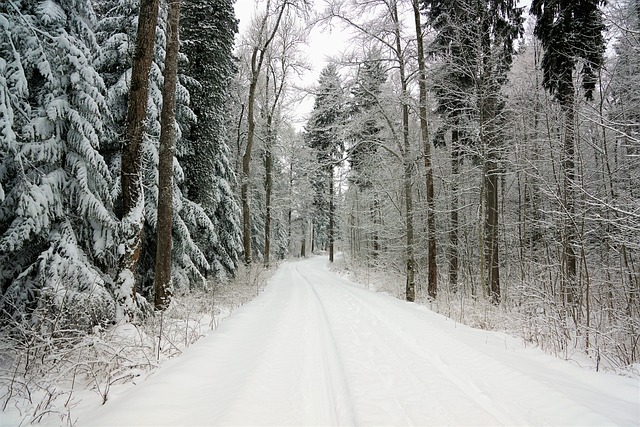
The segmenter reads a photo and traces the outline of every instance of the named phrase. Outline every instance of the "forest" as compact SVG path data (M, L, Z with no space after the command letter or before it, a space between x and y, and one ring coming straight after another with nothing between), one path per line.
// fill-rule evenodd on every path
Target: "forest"
M64 336L64 347L113 325L154 320L180 299L207 292L247 271L277 266L281 260L322 254L340 268L401 283L397 295L486 329L504 329L561 357L578 350L608 367L629 368L640 360L640 0L533 0L526 6L515 0L256 0L254 16L240 35L233 0L8 0L0 2L0 338L11 343L51 343ZM300 84L300 75L311 66L303 53L312 31L337 31L348 33L348 47L330 60L311 86ZM298 112L303 99L314 101L302 124ZM7 367L26 362L13 354Z

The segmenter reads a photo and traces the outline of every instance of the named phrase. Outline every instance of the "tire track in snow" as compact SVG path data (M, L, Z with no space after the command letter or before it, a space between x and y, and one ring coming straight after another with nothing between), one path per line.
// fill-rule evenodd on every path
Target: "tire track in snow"
M359 288L327 271L327 260L312 259L284 264L260 296L234 313L214 332L165 365L148 380L119 396L112 396L105 406L79 420L79 425L388 425L639 425L638 382L603 374L592 374L539 352L528 351L511 341L514 351L506 349L507 336L465 327L419 306Z
M304 335L307 351L304 363L307 369L305 402L311 414L307 418L314 423L320 420L319 425L355 425L350 395L345 379L345 374L343 370L338 348L328 321L324 306L307 278L294 265L292 267L300 281L296 286L303 287L305 291L305 306L309 322L307 323L309 327ZM309 373L314 374L310 379ZM317 413L320 408L321 414Z
M572 394L567 394L557 384L557 378L551 372L545 380L534 377L523 366L521 353L515 368L502 363L506 352L499 348L499 355L495 351L495 347L479 345L475 347L457 337L455 325L423 307L375 294L354 286L350 282L335 276L324 279L324 287L333 289L326 292L326 297L338 300L338 295L358 302L371 318L389 331L390 335L402 341L405 349L403 356L413 354L417 359L427 362L447 380L456 385L460 391L471 399L503 425L550 424L562 424L615 425L620 423L601 414ZM458 424L495 424L487 420L483 420L476 414L472 417L458 418ZM428 369L418 366L413 372L427 382ZM460 330L466 330L486 337L488 333L457 325ZM452 357L451 361L443 360L441 354ZM398 329L400 323L407 329ZM428 327L422 332L420 327ZM492 356L501 356L499 360ZM431 348L435 351L424 351ZM400 322L401 317L406 321Z
M402 396L393 398L401 417L389 412L387 421L375 420L377 424L400 425L440 425L449 423L460 424L510 425L517 424L517 419L509 418L475 387L471 384L451 375L442 362L429 357L429 353L416 348L404 339L400 329L389 324L388 320L370 309L360 295L353 293L341 283L337 285L325 279L325 283L314 282L314 288L322 294L322 298L333 303L332 319L337 324L348 324L352 337L347 337L340 343L342 347L349 345L349 338L355 339L362 348L370 348L369 354L356 354L350 360L369 357L373 363L372 371L375 376L384 372L387 376L396 378L396 384L390 383L383 396ZM456 396L456 405L451 405L451 396ZM367 337L367 341L362 341L360 337ZM459 407L462 402L464 411Z

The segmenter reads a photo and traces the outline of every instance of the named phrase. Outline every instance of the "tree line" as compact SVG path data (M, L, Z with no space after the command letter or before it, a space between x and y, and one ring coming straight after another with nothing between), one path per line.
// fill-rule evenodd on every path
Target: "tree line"
M576 347L625 366L638 360L640 270L638 259L637 138L634 89L639 5L637 1L533 1L528 11L515 1L333 0L313 9L306 1L269 1L262 6L240 44L235 108L237 144L232 149L243 183L244 261L271 260L274 254L304 256L310 251L326 250L330 261L340 249L354 267L395 272L405 277L403 296L409 301L488 303L508 311L517 321L525 338L563 354ZM322 72L311 94L315 102L302 130L293 130L291 105L302 93L294 83L302 58L298 45L308 39L309 24L328 31L338 27L350 35L349 45ZM244 148L251 137L253 156ZM276 93L277 80L286 87Z

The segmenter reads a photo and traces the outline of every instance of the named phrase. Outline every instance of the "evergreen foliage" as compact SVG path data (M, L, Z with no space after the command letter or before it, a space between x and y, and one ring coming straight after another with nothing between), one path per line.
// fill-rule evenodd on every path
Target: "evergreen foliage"
M211 226L201 224L196 238L211 267L201 272L220 278L235 272L242 250L240 209L232 190L232 184L235 179L224 125L229 103L229 87L236 70L233 54L234 36L238 28L231 0L189 1L183 7L182 28L183 50L189 61L185 64L185 72L189 77L187 84L191 97L191 107L197 119L185 129L183 144L178 156L185 169L185 178L183 190L189 199L201 205Z
M387 78L381 62L371 55L367 60L364 61L358 71L355 85L351 92L351 96L348 114L351 122L350 130L353 146L350 150L349 157L353 174L353 179L356 184L364 188L370 186L369 178L366 177L367 171L365 167L368 159L375 154L381 141L382 126L380 122L379 111L379 105L382 86Z
M94 325L112 320L114 315L114 302L108 291L109 277L103 273L114 264L118 221L113 213L112 177L100 150L104 119L108 116L108 107L104 96L105 88L102 78L93 66L96 44L93 28L96 19L90 1L47 0L38 2L18 1L6 3L0 16L0 73L0 110L2 117L2 136L0 151L0 179L3 195L0 210L0 281L3 294L0 306L3 315L38 324L45 319L44 313L52 311L63 313L62 322L71 328L89 329Z
M83 330L115 320L120 292L114 284L123 242L123 230L117 217L123 216L120 173L139 7L137 0L106 0L102 2L61 0L15 1L2 3L0 18L0 308L3 322L28 322L47 328L49 319L56 317L59 327ZM211 47L211 37L221 39L214 49L219 55L208 64L216 69L206 86L196 79L209 75L210 69L188 68L195 76L181 75L181 82L189 82L189 88L179 82L177 92L176 130L177 144L174 160L173 283L184 289L201 285L209 272L220 278L235 271L239 250L239 210L229 183L233 178L228 162L223 128L225 87L235 70L231 52L236 25L231 2L221 2L213 19L215 31L199 35ZM162 3L162 17L158 24L155 57L149 81L149 106L143 139L144 245L138 266L142 295L151 296L155 247L159 121L165 39L166 3ZM197 119L207 131L196 140L181 137L192 134ZM198 89L198 115L190 107L192 90ZM190 4L204 13L205 7L195 3ZM207 97L213 93L214 103Z
M607 2L601 0L533 0L531 6L531 12L536 18L534 33L542 42L544 53L542 60L543 78L543 84L558 100L562 104L568 101L573 92L572 73L578 62L582 65L579 72L582 78L582 84L587 99L591 99L598 76L598 72L602 66L605 44L603 33L605 27L600 6Z
M340 155L344 148L344 144L341 132L341 124L344 118L344 96L340 77L334 64L330 64L323 69L320 75L314 103L314 107L306 127L306 137L309 145L315 151L318 163L313 180L315 191L314 203L315 211L314 218L315 242L321 246L328 240L328 229L331 218L331 202L330 197L333 192L333 172Z

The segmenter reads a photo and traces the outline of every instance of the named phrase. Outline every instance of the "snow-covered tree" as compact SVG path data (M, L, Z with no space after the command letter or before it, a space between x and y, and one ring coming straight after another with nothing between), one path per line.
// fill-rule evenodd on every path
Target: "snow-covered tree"
M575 304L578 291L577 277L578 273L577 229L575 221L577 189L576 162L576 99L573 72L578 71L585 97L591 99L595 90L599 72L602 66L605 48L603 15L600 6L605 1L599 0L532 0L531 12L536 18L534 33L541 41L544 53L542 59L543 85L556 99L565 116L564 120L563 157L562 165L563 177L562 207L564 212L563 238L563 290L567 303Z
M345 101L341 79L334 64L329 64L321 72L315 98L314 107L306 127L307 137L310 146L315 150L318 163L317 175L315 180L316 194L315 202L316 208L314 230L319 241L326 240L329 253L329 261L334 262L335 216L335 193L334 170L337 165L344 147L342 132L343 123L345 118Z
M96 19L90 1L72 0L19 1L4 3L0 18L0 109L2 128L0 147L0 179L2 190L0 210L0 279L3 295L0 304L3 315L34 322L45 322L49 313L57 313L67 325L84 329L114 318L114 302L108 290L109 278L102 272L114 265L118 221L113 213L112 176L100 151L104 119L108 113L103 80L92 65L97 48L93 28Z
M229 112L229 88L236 69L233 56L234 36L237 31L237 22L234 16L233 6L231 0L185 1L181 19L183 23L181 27L182 50L188 59L183 72L190 78L184 82L191 95L191 107L197 119L184 130L182 147L178 157L185 170L185 177L183 190L189 199L201 205L213 227L201 227L195 238L205 254L211 268L202 273L219 277L235 273L242 250L240 209L232 189L236 178L231 163L228 136L225 127L225 121Z

